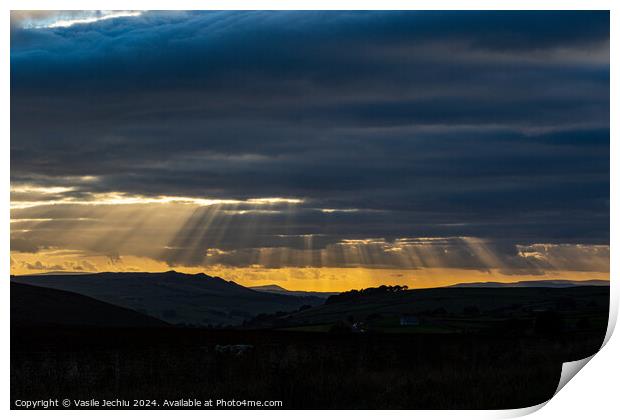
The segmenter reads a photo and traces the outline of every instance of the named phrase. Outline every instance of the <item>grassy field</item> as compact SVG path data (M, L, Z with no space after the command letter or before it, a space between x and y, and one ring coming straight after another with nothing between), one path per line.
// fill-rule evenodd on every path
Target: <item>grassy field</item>
M212 330L179 328L147 329L13 328L11 344L11 399L79 398L86 399L177 399L184 398L217 399L281 400L284 408L327 409L397 408L418 409L495 409L525 407L543 402L552 396L558 383L562 362L592 355L600 346L605 332L594 330L548 337L529 336L511 337L480 334L333 334L322 332ZM216 349L229 344L242 344L251 346L244 354L222 353Z

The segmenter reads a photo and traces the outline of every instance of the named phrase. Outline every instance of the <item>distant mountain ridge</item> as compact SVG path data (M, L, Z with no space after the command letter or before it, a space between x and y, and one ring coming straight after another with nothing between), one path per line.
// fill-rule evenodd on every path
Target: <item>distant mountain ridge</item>
M137 311L173 324L205 325L240 325L244 321L262 313L285 312L295 310L306 305L315 306L323 303L324 299L308 295L298 296L285 294L256 291L233 282L203 274L186 274L172 271L161 273L122 273L72 274L64 275L57 273L50 275L12 276L11 280L16 283L58 289L76 293L119 306Z
M557 288L568 287L591 286L609 286L609 281L607 280L591 279L593 280L583 280L579 281L571 280L531 280L519 281L510 283L492 282L459 283L454 285L448 286L446 287L461 287L484 288L486 287L491 288L499 287L503 288L508 287L553 287Z
M269 284L271 285L251 286L250 289L261 292L275 293L296 296L314 296L322 299L326 299L332 295L338 294L341 292L326 292L304 291L292 291L275 284Z
M57 275L79 275L96 274L92 272L80 271L48 271L50 272L36 273L31 275L34 276L38 276Z

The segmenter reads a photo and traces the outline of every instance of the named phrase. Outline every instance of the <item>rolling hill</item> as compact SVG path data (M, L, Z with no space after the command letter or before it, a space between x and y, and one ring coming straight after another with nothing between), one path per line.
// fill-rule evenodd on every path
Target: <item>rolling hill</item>
M33 286L11 282L10 290L11 298L11 305L10 310L12 326L28 327L41 326L80 326L113 327L160 327L168 325L164 322L132 310L116 306L74 293L46 288Z
M609 280L598 280L594 279L592 280L583 280L579 281L569 280L531 280L506 283L494 282L459 283L447 287L472 288L495 288L526 287L541 288L539 287L552 288L577 287L584 286L609 286Z
M64 275L56 273L52 275L12 276L11 280L16 283L38 286L73 292L105 302L133 310L174 324L205 325L239 325L258 314L295 310L305 305L317 306L325 300L314 296L299 296L261 292L244 287L233 282L201 274L192 275L170 271L163 273L105 273L74 275Z
M256 291L263 292L281 294L295 296L310 296L317 297L322 299L326 299L332 295L338 294L340 292L326 292L304 291L292 291L275 284L269 285L254 286L249 288Z
M410 290L387 294L353 296L349 299L328 300L326 304L269 320L272 324L283 326L330 324L346 320L363 321L374 318L397 319L404 315L413 315L425 317L461 317L469 311L473 310L488 317L499 319L510 318L550 310L586 312L593 311L607 315L609 300L609 288L601 286L585 286L581 287L473 287L465 288L451 287Z

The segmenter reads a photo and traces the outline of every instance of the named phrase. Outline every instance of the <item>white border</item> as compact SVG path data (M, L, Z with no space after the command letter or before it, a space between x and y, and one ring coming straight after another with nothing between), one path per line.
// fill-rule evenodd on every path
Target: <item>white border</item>
M73 10L94 9L117 10L168 9L186 10L197 9L243 10L261 9L278 10L288 9L353 10L393 9L400 10L465 10L469 9L514 10L611 10L611 75L618 67L614 47L618 46L618 30L620 22L615 13L613 1L539 0L470 0L404 1L390 0L374 1L362 0L334 1L230 0L202 1L179 0L171 1L151 0L129 1L109 0L105 1L49 0L4 0L2 4L2 41L1 46L3 91L0 165L4 179L1 189L5 202L0 216L2 231L1 270L8 278L10 245L9 206L10 152L9 144L10 132L10 69L9 62L10 42L9 35L10 17L9 10ZM610 321L604 350L596 355L576 380L571 381L549 403L527 409L490 411L353 411L260 411L176 411L173 415L197 418L216 417L237 418L249 416L261 419L289 419L292 414L299 420L315 420L317 416L339 417L348 416L364 419L377 416L403 419L412 417L433 418L501 418L525 415L546 406L534 415L538 418L582 419L587 415L598 419L613 418L618 414L617 392L620 346L617 338L609 340L617 319L619 291L615 283L620 252L617 247L618 225L611 219L611 273L612 283ZM44 416L52 418L106 418L112 415L126 419L140 413L97 411L87 413L78 411L65 412L53 411L11 411L10 416L22 418L38 418ZM1 383L3 411L9 409L10 378L8 341L1 348L2 358ZM2 337L9 337L9 299L8 280L1 284ZM618 171L612 163L618 163L618 146L611 140L611 186L617 185ZM616 115L618 110L617 102L618 82L611 76L611 115ZM167 419L171 414L165 411L152 411L146 415L153 419ZM611 194L611 215L619 210L617 195ZM617 139L617 121L611 121L611 139Z

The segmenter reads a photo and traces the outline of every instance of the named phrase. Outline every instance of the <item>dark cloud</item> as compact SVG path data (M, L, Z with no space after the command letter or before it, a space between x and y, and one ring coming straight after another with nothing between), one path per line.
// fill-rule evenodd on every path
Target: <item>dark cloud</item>
M10 243L10 247L12 251L31 253L35 253L39 251L40 245L31 241L30 240L18 237L12 237Z
M281 212L233 216L220 235L196 235L210 210L200 209L177 228L166 251L149 249L148 253L175 264L202 261L210 248L227 252L209 257L235 264L255 258L246 256L261 247L302 249L297 235L316 234L312 247L316 251L348 238L485 237L514 269L545 269L539 264L519 265L517 246L538 243L609 244L609 13L603 12L148 12L140 16L54 29L23 29L20 23L42 17L14 14L11 29L11 175L13 184L68 188L51 194L43 190L14 192L12 201L93 200L97 194L116 192L145 196L172 196L245 200L254 197L297 197L306 200L293 208L272 208ZM57 219L38 223L38 230L52 223L75 227L98 211L61 205L14 211L14 217ZM106 255L119 256L113 240L92 240L90 245ZM15 238L49 246L59 240L53 236L34 238L34 229ZM355 209L360 211L325 213L317 209ZM464 266L479 266L455 255L453 260ZM246 234L259 220L261 235ZM16 250L29 248L25 242L15 242ZM181 250L193 246L193 256Z

